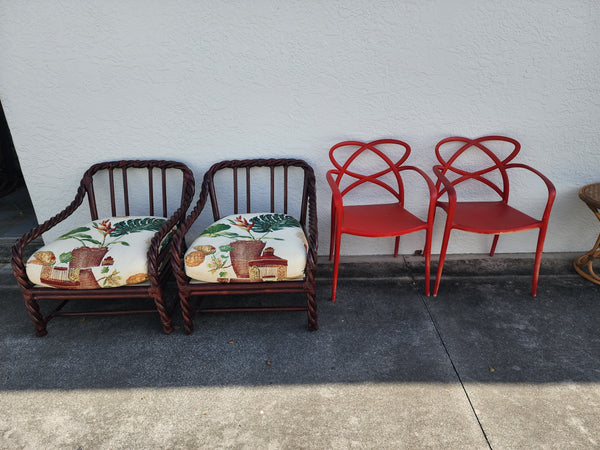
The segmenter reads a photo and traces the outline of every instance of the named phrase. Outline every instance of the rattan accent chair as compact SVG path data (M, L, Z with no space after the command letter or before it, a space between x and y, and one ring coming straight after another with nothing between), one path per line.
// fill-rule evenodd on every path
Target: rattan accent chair
M316 283L315 279L318 241L315 177L313 170L305 161L297 159L248 159L223 161L215 164L206 172L197 204L175 235L172 250L173 271L177 282L185 332L190 335L194 329L195 313L269 311L307 311L309 330L317 330ZM193 305L191 297L255 294L273 294L300 293L306 294L306 303L301 305L241 306L239 302L231 307L229 300L219 296L221 304L207 305L203 298ZM211 202L213 223L187 248L185 237L194 238L189 231L206 207L207 199ZM235 265L234 248L239 244L257 246L254 255L246 256L242 264ZM304 244L300 246L300 265L295 266L285 247L298 236ZM210 239L222 239L219 243ZM196 275L196 271L203 271L201 275ZM201 238L207 239L200 245Z
M164 333L168 334L173 331L171 316L176 302L168 306L163 294L165 285L171 273L170 252L172 231L183 221L194 196L195 184L193 172L181 162L160 160L121 160L99 163L91 166L84 174L74 199L68 207L18 239L12 250L13 271L24 298L25 304L38 336L47 335L47 323L56 316L108 315L158 312ZM87 196L91 223L74 229L46 246L26 261L24 257L26 247L44 233L59 225L80 208ZM112 299L144 299L151 299L155 302L151 308L119 309L82 310L75 311L63 309L71 300L79 299L105 301ZM101 262L74 264L77 258L81 263L80 253L90 254L94 251L101 254L96 260ZM56 243L65 246L64 242L73 242L79 247L64 253L48 250ZM134 253L139 257L135 260L142 269L126 279L127 264L134 259ZM54 301L55 308L43 314L41 310L39 301ZM117 262L108 249L120 249L121 260ZM126 236L133 236L137 246L126 241ZM76 217L87 213L78 211Z

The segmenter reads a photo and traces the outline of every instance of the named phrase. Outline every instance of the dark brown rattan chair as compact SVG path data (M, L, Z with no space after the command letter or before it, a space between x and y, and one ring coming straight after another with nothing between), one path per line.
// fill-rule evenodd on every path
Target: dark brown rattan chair
M29 315L34 324L37 336L47 335L47 323L53 318L59 316L130 314L137 313L158 313L165 333L173 332L171 317L175 301L169 308L163 296L164 286L171 272L169 262L171 242L162 240L182 222L193 198L195 186L193 173L186 165L173 161L146 160L128 161L123 160L95 164L85 172L73 202L61 212L33 229L18 240L13 247L12 264L15 277L22 292ZM100 218L99 211L110 210L112 216L122 215L129 216L131 210L134 214L138 211L150 216L161 216L168 219L153 236L147 255L148 274L146 283L99 289L77 289L59 288L36 285L28 278L23 257L26 246L34 240L72 215L82 204L86 195L89 202L89 213L93 222ZM67 311L62 308L72 299L92 299L105 300L122 298L132 299L148 298L154 300L154 307L150 309L129 309L90 311ZM42 314L39 304L41 300L58 300L58 305L48 314ZM95 190L100 195L99 187L107 187L105 197L95 195ZM177 192L172 201L167 201L167 192ZM149 199L138 202L139 196ZM158 205L155 213L155 197Z
M193 320L196 313L249 311L307 311L309 330L318 330L315 279L318 241L315 178L313 170L305 161L296 159L250 159L225 161L214 164L204 176L200 197L195 207L175 235L172 250L173 271L177 282L185 331L188 335L193 332L194 326ZM230 214L267 212L288 214L288 210L299 221L307 241L306 262L303 279L275 281L245 281L241 279L229 282L195 282L185 274L184 255L186 251L185 235L204 209L209 197L212 208L212 218L216 221ZM233 294L267 294L272 293L306 293L307 303L297 306L235 306L203 307L202 302L193 307L189 298L196 296L228 295ZM259 203L266 203L263 209L259 208ZM221 205L228 213L222 215ZM292 211L292 203L299 205ZM245 208L239 205L245 201ZM297 181L298 187L291 180Z

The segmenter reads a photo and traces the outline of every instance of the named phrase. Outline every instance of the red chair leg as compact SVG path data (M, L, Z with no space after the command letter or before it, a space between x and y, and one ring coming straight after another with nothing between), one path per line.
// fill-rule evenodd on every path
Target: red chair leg
M451 228L447 225L444 233L442 245L440 253L435 283L434 287L433 296L437 296L438 291L444 262L451 230Z
M489 255L491 257L495 256L494 255L497 244L499 237L499 235L498 234L494 235L494 236L491 248Z
M426 239L424 251L425 261L425 292L426 296L430 296L430 270L431 262L430 264L431 258L431 238L432 232L429 228L426 233Z
M400 236L397 236L395 239L394 256L395 257L399 256L398 255L399 245L400 240Z
M531 295L536 298L537 292L537 287L539 275L539 271L541 266L541 260L543 251L543 247L546 233L547 229L547 226L543 226L540 230L537 243L535 259L534 266L534 270L532 284L532 288Z
M332 290L331 301L334 302L336 298L337 284L339 265L340 249L341 237L341 233L338 231L336 231L335 242L334 264L333 271Z
M336 227L336 216L333 204L332 203L331 210L331 221L330 240L329 261L331 261L335 250L335 246L334 239Z

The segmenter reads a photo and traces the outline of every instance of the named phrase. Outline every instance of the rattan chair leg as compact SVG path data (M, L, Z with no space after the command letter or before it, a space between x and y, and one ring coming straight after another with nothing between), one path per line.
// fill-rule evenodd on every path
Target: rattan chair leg
M46 327L47 322L41 314L38 302L32 298L25 296L25 304L28 311L29 316L33 322L37 337L42 337L48 334Z
M168 335L174 331L172 324L171 314L164 300L163 293L154 294L153 298L157 311L159 315L163 330L164 333Z
M317 309L316 296L312 293L307 293L307 310L308 328L310 331L314 331L318 330L318 320Z
M195 314L195 310L192 309L189 299L189 295L180 292L179 295L180 300L180 304L182 311L182 316L184 327L184 332L189 335L193 333L194 329L194 325L193 320Z

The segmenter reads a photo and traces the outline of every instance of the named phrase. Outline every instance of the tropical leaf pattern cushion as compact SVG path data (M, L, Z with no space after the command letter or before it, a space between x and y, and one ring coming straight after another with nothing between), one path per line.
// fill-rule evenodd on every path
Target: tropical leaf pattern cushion
M232 215L221 219L206 228L191 245L185 255L185 270L187 275L194 280L205 282L250 282L277 281L303 278L306 264L307 240L300 224L294 217L285 214L267 213L252 213L250 214Z
M134 216L110 217L88 223L64 234L53 242L46 245L33 254L26 264L27 275L34 284L50 287L72 289L91 289L117 287L145 282L148 277L147 254L152 238L167 220L162 217Z

